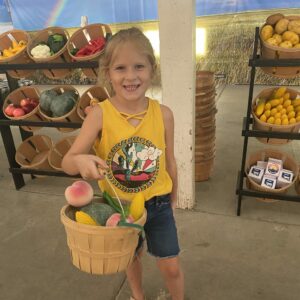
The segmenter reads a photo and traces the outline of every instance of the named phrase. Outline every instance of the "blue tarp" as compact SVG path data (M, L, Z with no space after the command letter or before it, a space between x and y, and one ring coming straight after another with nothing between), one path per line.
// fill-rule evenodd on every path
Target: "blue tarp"
M157 0L60 0L0 0L0 22L10 22L10 16L5 5L7 2L11 11L12 22L15 28L26 30L38 30L50 26L75 27L80 26L81 16L88 16L88 23L108 23L106 24L129 22L152 20L158 20L158 15ZM258 10L282 8L300 8L300 0L273 1L267 0L196 0L196 15L200 16Z

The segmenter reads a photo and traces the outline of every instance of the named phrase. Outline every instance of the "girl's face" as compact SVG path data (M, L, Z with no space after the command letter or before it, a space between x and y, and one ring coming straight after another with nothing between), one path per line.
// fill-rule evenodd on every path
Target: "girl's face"
M109 68L108 74L109 80L110 80L116 96L119 99L129 101L135 101L144 100L146 91L151 84L152 74L153 72L152 67L146 55L141 52L133 43L127 42L125 44L119 47L113 57L112 63Z

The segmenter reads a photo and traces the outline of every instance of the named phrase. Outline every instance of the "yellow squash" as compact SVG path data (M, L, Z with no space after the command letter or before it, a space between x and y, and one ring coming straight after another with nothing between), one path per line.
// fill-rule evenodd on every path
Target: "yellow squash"
M139 192L134 197L130 205L129 211L131 216L133 217L134 221L140 219L144 212L145 207L144 209L145 199L143 193Z

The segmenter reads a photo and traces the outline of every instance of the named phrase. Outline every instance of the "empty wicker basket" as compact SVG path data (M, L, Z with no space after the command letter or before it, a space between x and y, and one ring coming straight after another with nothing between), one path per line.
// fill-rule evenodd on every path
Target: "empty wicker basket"
M139 229L124 227L111 227L88 225L75 222L75 208L67 205L61 209L61 220L65 228L67 237L67 243L70 250L71 259L74 266L83 271L92 274L96 274L100 275L105 274L110 274L125 271L132 261L138 243L139 233ZM146 221L146 209L144 214L136 223L143 226Z
M53 169L61 171L62 169L61 165L63 157L67 153L74 141L76 137L77 136L70 136L62 139L53 145L53 146L49 152L48 157L49 163L50 165Z
M47 169L45 170L51 169L48 160L48 154L52 146L52 141L50 137L45 135L33 135L22 142L18 148L17 148L15 157L16 161L20 166L24 168L41 169Z

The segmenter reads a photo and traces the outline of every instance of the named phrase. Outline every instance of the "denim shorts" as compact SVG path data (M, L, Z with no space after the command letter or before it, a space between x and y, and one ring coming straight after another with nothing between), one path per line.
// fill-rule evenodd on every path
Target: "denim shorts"
M146 222L144 226L145 236L147 244L148 252L151 255L158 258L169 258L174 257L178 255L180 251L178 241L177 230L174 217L173 212L170 201L170 194L166 194L168 195L156 196L149 200L145 202L145 207L147 211L147 218ZM140 235L137 251L141 248L144 240Z

